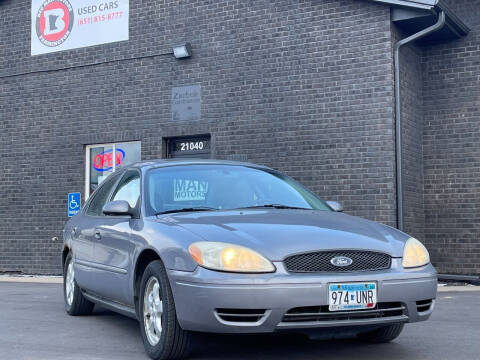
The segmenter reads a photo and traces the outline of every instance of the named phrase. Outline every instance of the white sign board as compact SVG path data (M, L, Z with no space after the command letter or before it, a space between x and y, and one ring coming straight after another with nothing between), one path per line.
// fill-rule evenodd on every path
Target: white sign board
M31 54L36 55L108 43L129 40L129 0L32 0L31 17Z

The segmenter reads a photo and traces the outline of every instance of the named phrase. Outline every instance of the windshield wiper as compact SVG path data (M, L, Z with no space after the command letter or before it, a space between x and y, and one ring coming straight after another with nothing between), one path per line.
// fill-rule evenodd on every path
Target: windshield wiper
M265 208L284 209L291 209L310 210L314 210L310 208L298 207L285 205L279 204L262 204L264 205L249 206L236 209L246 209Z
M214 211L219 209L208 207L190 207L188 208L184 208L168 210L160 212L153 214L156 216L160 215L173 213L190 212L209 211Z

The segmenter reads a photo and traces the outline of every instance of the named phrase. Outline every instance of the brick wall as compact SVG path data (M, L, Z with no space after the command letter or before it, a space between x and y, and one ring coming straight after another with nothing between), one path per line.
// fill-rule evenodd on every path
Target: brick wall
M480 0L456 0L449 1L449 5L472 29L471 33L465 38L441 45L426 47L423 58L424 78L424 129L425 225L425 237L433 260L439 271L446 273L473 274L480 274L480 100L480 16Z
M402 137L403 149L402 154L403 180L403 191L404 231L420 240L424 241L424 225L425 227L423 194L424 188L423 169L423 97L422 48L415 43L411 43L401 48L400 53L400 86L402 106ZM394 26L392 33L393 37L392 44L407 36Z
M0 156L2 167L0 175L0 271L20 271L30 273L60 273L60 242L51 242L53 236L61 237L61 231L66 220L66 193L84 190L84 147L88 144L141 139L143 159L162 157L162 137L211 133L215 157L224 158L234 154L247 156L249 161L265 164L284 171L301 181L325 198L343 201L347 212L395 225L395 204L393 178L392 68L389 7L355 0L292 1L189 1L131 2L130 41L33 57L29 53L30 0L7 0L0 3L0 120ZM199 83L202 87L202 120L197 122L171 122L170 101L171 87ZM169 50L172 45L187 40L193 44L194 57L184 61L175 60L172 55L154 56Z

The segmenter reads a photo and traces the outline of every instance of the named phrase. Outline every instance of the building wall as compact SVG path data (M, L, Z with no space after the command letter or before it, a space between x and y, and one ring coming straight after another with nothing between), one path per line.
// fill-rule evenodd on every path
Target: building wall
M0 134L0 155L2 170L0 174L0 271L19 271L29 273L59 273L61 241L51 242L53 236L60 237L66 219L66 193L84 190L85 144L141 140L143 159L162 158L162 138L170 136L211 133L216 158L238 156L285 171L325 198L343 202L348 213L395 225L392 68L390 14L387 6L357 0L201 1L180 1L130 2L130 41L34 57L30 57L30 0L5 0L0 3ZM195 122L177 122L170 120L171 87L199 83L202 88L202 120ZM194 57L180 62L167 54L172 45L184 41L192 42Z
M424 78L424 101L425 105L424 142L425 212L426 221L425 238L433 260L441 273L480 274L480 91L480 5L480 0L456 0L449 1L449 5L472 29L471 33L465 38L441 45L426 47L423 58Z

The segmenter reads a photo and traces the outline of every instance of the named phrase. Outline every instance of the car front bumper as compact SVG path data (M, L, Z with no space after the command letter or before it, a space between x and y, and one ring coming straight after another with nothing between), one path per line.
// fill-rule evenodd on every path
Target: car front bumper
M386 271L325 274L292 274L285 271L282 263L274 263L277 269L276 273L266 274L237 274L217 272L198 267L194 272L168 271L175 302L178 320L183 329L204 332L227 333L268 333L282 330L361 326L375 326L403 322L415 322L427 320L433 311L437 288L437 275L435 269L430 265L414 269L402 269L401 259L392 259L392 268ZM328 283L374 282L378 284L377 303L393 309L391 312L378 310L358 316L358 311L351 315L336 313L327 313L312 317L304 316L289 318L287 314L292 308L308 308L301 311L308 313L321 311L312 309L328 305Z

